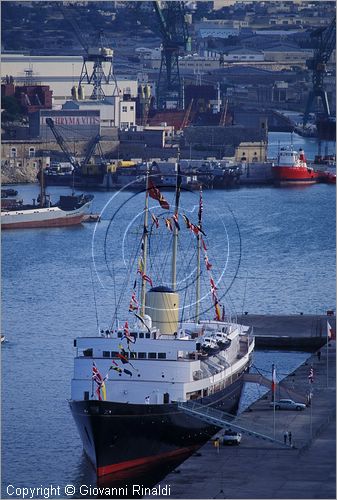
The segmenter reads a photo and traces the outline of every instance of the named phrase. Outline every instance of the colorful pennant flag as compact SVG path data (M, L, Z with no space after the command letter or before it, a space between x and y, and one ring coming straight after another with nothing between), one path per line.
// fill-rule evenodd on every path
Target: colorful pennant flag
M171 231L173 231L173 229L172 225L171 220L170 218L166 218L165 220L165 224L167 228Z
M160 191L155 185L151 179L149 179L148 186L148 192L150 197L158 201L160 205L163 209L169 210L170 207L169 204L161 193Z
M99 400L102 400L102 396L103 396L103 400L106 400L106 392L105 381L107 378L107 376L103 379L95 363L96 362L93 362L92 371L92 379L97 385L96 394Z
M208 272L212 267L212 265L209 261L207 254L204 257L206 268Z
M155 224L156 228L159 228L159 220L157 216L155 214L151 213L151 217L154 224Z
M180 230L180 226L178 220L178 214L174 214L172 218L176 227L179 232Z
M215 315L216 313L215 320L217 321L221 321L221 310L218 302L216 301L214 305L215 307Z
M336 336L335 335L335 331L330 324L328 320L327 323L327 335L329 340L335 340Z
M139 305L138 300L137 300L135 291L134 291L131 298L129 306L129 312L138 311L139 307Z
M128 321L126 321L124 327L124 335L121 339L126 338L129 345L129 342L134 343L135 343L136 339L131 335L130 334L129 330Z
M275 393L276 389L277 380L276 379L276 369L274 363L272 366L272 383L271 390L272 388L272 393Z
M182 215L183 218L186 224L187 229L191 229L191 224L187 216L186 215Z

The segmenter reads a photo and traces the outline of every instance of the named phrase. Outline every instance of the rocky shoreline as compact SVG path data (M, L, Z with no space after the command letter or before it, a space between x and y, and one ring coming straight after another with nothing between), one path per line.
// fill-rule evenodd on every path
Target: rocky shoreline
M1 185L13 184L32 183L37 183L37 168L30 166L24 166L19 168L8 165L1 165Z

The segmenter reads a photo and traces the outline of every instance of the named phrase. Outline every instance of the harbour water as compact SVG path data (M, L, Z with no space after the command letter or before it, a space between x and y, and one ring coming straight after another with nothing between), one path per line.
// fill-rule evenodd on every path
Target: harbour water
M93 241L94 224L70 228L8 231L2 233L2 332L7 339L2 348L2 498L10 498L5 488L10 484L20 487L56 486L94 484L91 470L82 454L80 440L68 408L73 362L73 339L80 335L92 335L97 332L95 302L100 325L109 324L113 311L114 289L109 269L110 262L123 269L122 241L124 236L122 229L140 208L140 199L125 191L107 205ZM216 241L214 259L221 260L224 250L218 237L219 228L216 223L210 224L214 213L230 222L228 282L234 281L228 292L237 312L264 313L324 313L329 309L335 309L335 187L330 185L318 184L312 186L284 189L272 187L204 192L204 205L211 208L213 215L205 214L208 239ZM255 365L268 371L272 362L277 362L280 372L288 373L305 360L306 353L276 353L256 352ZM116 193L95 193L93 212L99 212ZM37 196L37 186L19 186L20 196L28 200ZM97 274L93 273L91 263L92 251L96 258L105 257L106 261L96 260ZM55 200L66 188L54 187L49 190ZM123 283L116 279L117 293ZM116 213L116 207L124 204L123 210ZM167 193L166 197L172 202L173 193ZM187 193L186 197L198 197Z

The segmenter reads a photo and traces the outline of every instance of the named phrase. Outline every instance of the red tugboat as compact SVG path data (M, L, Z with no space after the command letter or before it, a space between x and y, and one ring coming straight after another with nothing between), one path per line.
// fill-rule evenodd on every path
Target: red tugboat
M278 157L278 163L272 167L273 174L275 183L280 185L299 184L311 184L319 181L319 173L312 168L308 167L303 149L300 149L299 152L292 150L294 149L281 148Z

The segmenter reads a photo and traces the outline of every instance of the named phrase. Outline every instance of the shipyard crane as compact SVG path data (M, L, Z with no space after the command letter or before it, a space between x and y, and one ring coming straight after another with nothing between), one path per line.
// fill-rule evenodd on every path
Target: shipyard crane
M46 118L46 122L48 126L52 132L58 144L68 160L74 168L75 173L81 173L82 167L86 166L89 162L93 154L95 149L98 145L100 149L100 155L101 159L104 155L100 146L101 135L99 133L92 139L87 148L86 156L82 162L80 162L71 154L63 137L56 127L52 118Z
M81 89L83 95L83 84L93 85L93 89L91 94L90 99L95 100L102 100L106 97L102 85L114 84L112 96L118 95L118 86L115 74L113 68L113 49L107 47L104 38L102 30L97 33L95 43L90 45L86 38L82 35L81 31L74 17L70 11L70 6L66 9L61 2L57 2L58 7L62 13L64 18L71 26L77 38L86 53L83 56L83 63L78 85L79 89L79 96Z
M180 1L173 1L159 2L158 0L153 2L159 23L159 27L162 38L162 43L161 62L157 86L157 103L159 108L166 107L166 102L169 100L177 102L177 107L181 110L183 101L182 90L182 84L179 69L179 55L183 50L189 50L190 40L185 19L185 11L184 2Z
M71 164L74 167L75 171L79 171L80 167L81 167L79 162L76 159L71 153L68 148L66 142L63 137L61 133L59 132L55 126L54 121L50 118L46 117L46 123L50 129L54 136L58 144L65 155L67 159Z
M326 119L330 117L330 110L326 92L324 86L324 78L327 72L327 64L334 49L335 49L336 39L336 16L334 18L327 27L318 29L312 32L310 36L317 39L317 48L315 49L313 58L307 60L307 66L309 70L312 70L312 88L309 94L305 112L303 119L303 125L305 126L307 122L315 100L317 98L321 98L322 103Z

